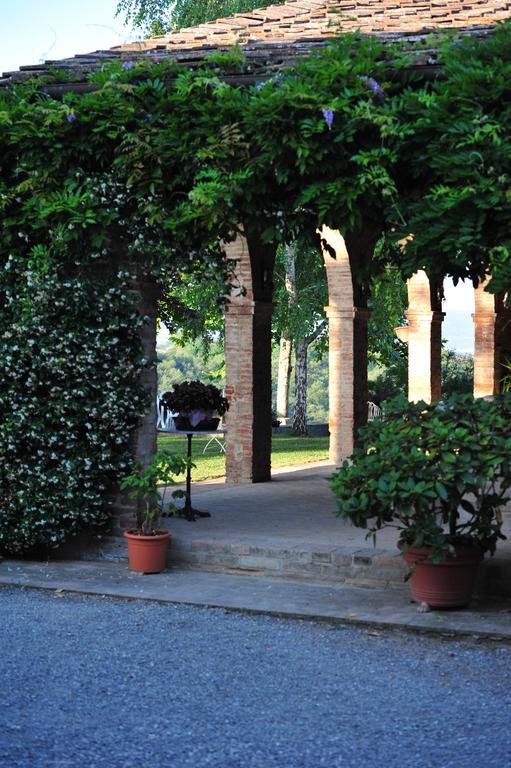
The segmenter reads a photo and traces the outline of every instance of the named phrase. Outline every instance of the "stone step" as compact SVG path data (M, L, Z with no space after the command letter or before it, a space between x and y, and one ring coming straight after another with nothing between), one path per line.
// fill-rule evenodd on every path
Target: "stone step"
M327 547L287 546L277 542L262 544L212 540L205 539L186 543L175 539L169 548L168 562L177 566L210 571L237 572L275 577L331 582L363 587L386 588L407 588L406 581L407 569L399 552L371 547L354 550L347 547ZM511 561L496 557L484 560L479 571L476 592L481 595L494 595L511 596Z
M406 589L406 568L398 550L369 547L361 548L299 544L284 541L263 539L248 541L215 537L195 539L173 536L169 550L167 561L170 568L174 567L205 571L231 573L242 573L277 578L306 580L314 582L336 583L362 587ZM504 596L511 597L511 561L507 556L487 557L480 566L476 590L478 595ZM60 553L61 559L104 560L115 562L127 561L127 549L124 537L105 537L100 543L85 542L81 539L78 546L63 548Z
M174 536L171 542L167 560L169 567L187 568L195 570L230 573L243 573L275 578L300 579L318 582L344 584L361 587L407 589L405 565L398 551L373 547L362 548L313 546L275 541L244 541L213 538L189 539ZM486 557L479 570L476 591L478 595L511 597L511 561L508 557ZM127 560L127 550L125 538L110 536L98 543L80 547L63 549L60 554L62 559L103 560L118 562Z
M399 553L388 552L382 549L365 548L354 551L348 548L336 547L325 547L291 546L277 541L268 543L221 541L216 539L187 542L178 539L173 541L169 550L169 564L207 570L251 573L267 576L334 582L370 587L403 587L404 567Z

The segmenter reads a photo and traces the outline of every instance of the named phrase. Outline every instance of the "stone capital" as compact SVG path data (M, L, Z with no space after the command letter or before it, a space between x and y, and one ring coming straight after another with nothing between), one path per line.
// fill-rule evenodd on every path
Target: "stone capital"
M229 303L226 307L226 312L230 317L253 316L255 309L255 302L251 301L247 301L246 303Z
M471 317L474 323L479 324L487 324L492 325L496 322L498 315L494 312L483 312L477 311L472 314Z
M445 317L445 313L437 311L418 311L409 310L405 313L410 325L415 324L442 323Z

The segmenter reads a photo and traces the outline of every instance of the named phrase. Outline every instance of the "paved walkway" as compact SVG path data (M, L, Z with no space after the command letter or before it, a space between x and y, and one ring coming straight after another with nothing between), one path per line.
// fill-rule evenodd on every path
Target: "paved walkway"
M511 642L511 600L473 602L470 608L459 611L433 611L423 614L417 613L417 606L411 603L407 589L366 589L340 584L336 585L244 575L173 569L160 574L146 575L130 573L126 563L61 561L45 564L23 561L7 560L0 563L0 585L38 588L55 591L59 594L70 592L201 606L218 607L245 612L331 621L339 623L427 632L444 636L471 636Z
M334 517L335 503L327 482L333 467L324 463L276 473L273 483L233 486L218 481L193 485L193 505L212 514L191 523L181 518L165 519L173 537L169 555L169 571L149 577L128 572L125 539L110 539L89 556L104 559L91 562L67 560L45 564L22 561L0 562L0 585L13 585L207 606L247 611L426 631L511 639L511 540L499 544L498 557L486 561L479 584L479 594L508 594L498 599L480 598L467 611L419 613L409 598L408 586L404 584L404 566L396 548L396 531L382 531L375 547L364 539L366 533ZM505 531L511 531L511 515L507 513Z
M193 484L192 499L195 508L212 513L210 518L202 518L192 523L180 518L169 519L166 523L173 536L169 564L216 570L231 570L276 577L300 578L369 587L402 587L406 568L397 549L397 532L393 529L381 530L375 544L366 538L366 532L335 516L336 503L327 481L335 468L325 462L275 473L272 483L232 486L222 482ZM506 515L504 530L510 535L508 541L499 542L497 556L488 558L481 569L478 590L482 593L511 595L511 513Z
M316 581L356 586L402 588L406 568L396 547L397 535L395 530L383 530L378 534L376 545L366 538L366 533L335 516L336 504L327 482L335 467L325 462L276 471L272 483L228 485L222 480L192 484L192 501L195 508L210 513L211 517L190 522L182 518L166 518L163 522L172 535L168 566ZM486 560L480 570L478 593L511 596L511 538L506 542L499 542L497 557ZM127 556L125 539L112 537L95 546L86 546L83 540L65 550L63 558L71 559L85 556L89 559L125 560ZM505 531L511 533L511 512L506 519Z

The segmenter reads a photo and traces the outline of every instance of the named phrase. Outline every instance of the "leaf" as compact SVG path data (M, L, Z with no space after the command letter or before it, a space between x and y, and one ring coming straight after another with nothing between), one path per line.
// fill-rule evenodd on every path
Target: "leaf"
M444 484L440 481L438 480L436 481L435 482L435 487L436 491L440 497L440 498L444 500L448 500L448 494Z

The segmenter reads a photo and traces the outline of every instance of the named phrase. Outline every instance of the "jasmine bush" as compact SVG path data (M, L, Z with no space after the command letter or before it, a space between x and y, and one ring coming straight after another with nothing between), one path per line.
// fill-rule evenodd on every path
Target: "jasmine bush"
M146 394L138 382L144 364L136 332L142 320L135 310L125 274L121 272L107 282L86 282L49 272L41 276L27 270L16 284L16 293L9 287L15 267L11 259L1 272L6 306L0 316L0 354L4 365L0 398L0 550L15 554L46 546L55 547L87 525L102 531L107 526L117 475L130 464L129 435L147 404Z

